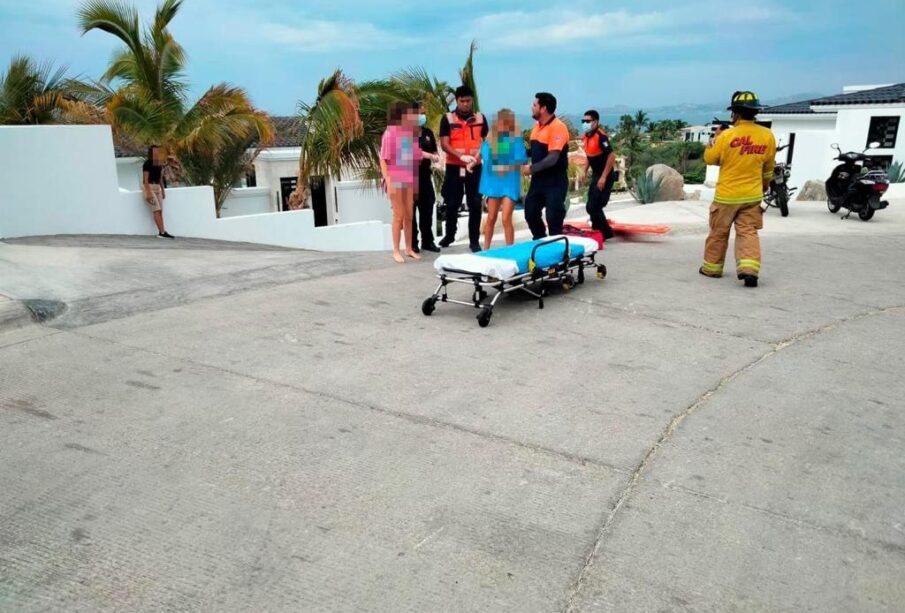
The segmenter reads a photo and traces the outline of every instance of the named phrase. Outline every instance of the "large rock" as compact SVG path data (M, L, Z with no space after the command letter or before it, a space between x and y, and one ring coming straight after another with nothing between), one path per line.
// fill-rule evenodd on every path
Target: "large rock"
M669 201L679 201L684 200L684 178L679 172L664 164L657 164L648 168L646 173L652 176L655 181L659 181L659 187L655 198L652 202Z
M801 189L798 194L797 199L799 201L826 201L827 197L824 181L808 180Z

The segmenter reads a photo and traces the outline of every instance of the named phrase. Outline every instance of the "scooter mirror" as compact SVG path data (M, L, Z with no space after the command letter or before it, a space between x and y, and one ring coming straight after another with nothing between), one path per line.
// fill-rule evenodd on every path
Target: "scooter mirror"
M869 143L868 148L871 149L875 149L880 147L880 143L876 141Z
M831 146L831 148L836 149L834 150L842 152L841 151L839 146L838 143L833 143Z

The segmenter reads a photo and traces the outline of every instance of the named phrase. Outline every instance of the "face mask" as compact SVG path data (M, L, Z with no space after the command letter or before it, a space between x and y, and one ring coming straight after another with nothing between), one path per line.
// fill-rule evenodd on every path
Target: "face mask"
M419 114L418 119L418 125L422 127L426 125L427 122L427 118L425 114Z
M593 127L593 124L588 122L582 122L582 129L585 134L590 134L593 130L592 125Z

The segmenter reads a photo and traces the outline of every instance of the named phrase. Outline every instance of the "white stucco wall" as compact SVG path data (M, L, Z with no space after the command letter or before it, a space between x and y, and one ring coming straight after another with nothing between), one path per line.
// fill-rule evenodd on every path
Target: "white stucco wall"
M360 180L360 172L344 167L339 178L325 177L325 192L329 225L340 223L351 223L370 220L381 220L389 223L390 213L385 194ZM257 186L268 188L271 200L277 207L277 194L280 190L280 177L297 177L300 152L300 148L277 148L263 151L254 162Z
M221 218L234 216L278 212L273 201L268 187L254 187L252 188L234 188L222 206L220 212Z
M900 117L895 149L886 149L880 148L872 150L871 153L877 155L892 155L894 160L905 161L905 104L896 107L888 106L880 106L872 108L859 108L840 110L838 114L837 126L838 142L844 151L851 150L863 151L867 144L867 139L871 118L876 117L896 116Z
M807 180L825 181L836 163L832 158L837 154L830 146L835 140L836 136L835 131L827 130L797 131L789 183L790 187L802 188ZM785 152L781 152L776 156L781 162L785 160Z
M795 141L789 185L800 189L807 180L825 180L832 166L829 164L835 154L830 147L835 134L837 118L835 112L825 114L783 115L763 114L760 119L772 122L772 129L778 147L789 144L791 134L795 134ZM776 161L783 162L787 161L787 150L777 152Z
M790 185L800 187L807 180L825 180L838 162L833 159L837 153L830 146L837 142L843 151L860 151L865 150L871 118L882 116L900 116L899 131L895 149L876 149L871 152L877 155L893 155L895 160L905 160L905 105L896 107L878 106L870 108L852 108L842 107L836 112L803 116L763 116L773 121L773 130L778 142L788 143L790 133L796 133L795 151L793 155ZM785 161L785 151L777 154L777 160Z
M337 193L337 197L339 204L338 217L342 223L350 223L376 219L386 223L392 223L392 213L387 195L382 191L374 187L371 183L360 181L342 181L334 183Z
M127 233L141 214L147 217L147 210L130 211L119 208L119 189L111 133L108 126L0 126L0 182L4 186L0 193L0 233L5 237L45 234L82 233ZM105 214L97 220L98 203L106 203Z
M802 132L825 131L833 132L836 128L836 116L834 112L826 115L779 115L773 116L765 115L761 119L772 121L772 129L778 146L788 144L791 132L796 134L795 158L797 158L798 140L797 133ZM777 153L777 161L786 161L786 151Z
M143 178L142 167L144 160L140 158L130 157L126 158L116 158L116 167L119 187L128 190L140 190Z
M0 192L0 238L62 234L105 234L144 235L157 233L141 192L120 189L109 126L0 126L0 182L5 187ZM236 216L218 220L215 216L212 187L168 188L164 208L164 217L168 231L178 236L249 242L330 251L365 251L390 249L389 226L379 221L314 228L312 210ZM47 168L55 169L52 178L47 175Z

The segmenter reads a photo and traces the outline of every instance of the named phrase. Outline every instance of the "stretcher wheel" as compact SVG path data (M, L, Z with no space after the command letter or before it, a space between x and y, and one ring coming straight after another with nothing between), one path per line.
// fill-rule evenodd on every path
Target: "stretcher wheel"
M597 278L601 280L605 278L607 274L607 270L606 266L601 264L597 266Z
M578 272L577 279L578 284L583 284L585 281L585 277L583 268L580 268Z
M573 288L576 284L575 278L571 275L566 275L563 279L562 286L564 290L569 290Z
M542 298L538 300L538 307L539 309L543 309L544 307L544 302Z
M488 308L483 308L477 317L479 326L483 328L488 326L490 322L492 315L492 310Z
M430 316L434 312L436 303L436 297L429 297L423 301L422 306L422 313L426 316Z

